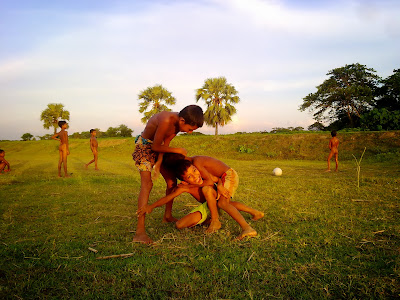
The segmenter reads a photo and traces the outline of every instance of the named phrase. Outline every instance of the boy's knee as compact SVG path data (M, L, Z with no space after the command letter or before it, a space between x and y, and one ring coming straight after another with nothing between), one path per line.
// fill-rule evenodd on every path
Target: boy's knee
M212 186L206 186L202 187L202 190L204 194L208 194L213 192L215 191Z
M179 219L175 224L175 227L178 229L183 229L182 222L181 223Z

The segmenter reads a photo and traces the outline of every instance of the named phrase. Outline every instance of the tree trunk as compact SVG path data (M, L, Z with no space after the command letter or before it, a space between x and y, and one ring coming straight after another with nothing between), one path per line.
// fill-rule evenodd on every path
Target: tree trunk
M218 123L214 124L216 125L215 128L215 135L217 138L218 134Z

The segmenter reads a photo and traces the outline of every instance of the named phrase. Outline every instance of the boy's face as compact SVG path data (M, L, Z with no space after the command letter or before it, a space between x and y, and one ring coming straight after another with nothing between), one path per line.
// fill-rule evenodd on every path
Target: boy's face
M201 185L203 182L203 180L200 173L197 168L193 165L191 165L186 171L183 175L183 177L182 179L186 182L190 184L197 185Z
M186 121L181 117L179 121L179 131L184 132L191 133L195 130L198 129L198 126L194 125L190 125L184 122Z
M91 135L94 137L98 134L97 133L96 131L92 131Z
M5 155L5 151L1 152L0 153L0 157L4 157Z
M63 124L61 128L63 129L67 129L68 128L68 124L66 123L64 124Z

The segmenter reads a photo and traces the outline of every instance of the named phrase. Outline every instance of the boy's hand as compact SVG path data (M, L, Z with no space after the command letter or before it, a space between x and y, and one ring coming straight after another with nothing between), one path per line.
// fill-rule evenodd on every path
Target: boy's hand
M153 209L148 205L146 205L144 206L139 209L138 209L136 213L138 217L140 217L147 213L147 214L151 213Z
M229 199L230 197L231 199L231 196L229 192L222 184L218 184L217 187L218 192L224 197Z

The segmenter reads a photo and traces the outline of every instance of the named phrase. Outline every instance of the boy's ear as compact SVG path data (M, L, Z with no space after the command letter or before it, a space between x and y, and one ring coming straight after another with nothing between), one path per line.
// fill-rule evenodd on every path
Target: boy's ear
M181 124L185 124L186 123L184 118L183 117L179 117L179 121Z

